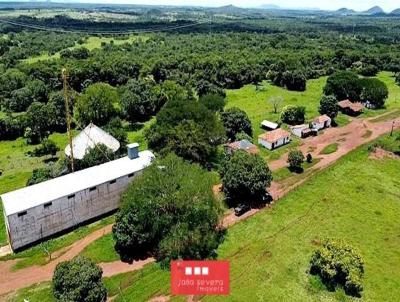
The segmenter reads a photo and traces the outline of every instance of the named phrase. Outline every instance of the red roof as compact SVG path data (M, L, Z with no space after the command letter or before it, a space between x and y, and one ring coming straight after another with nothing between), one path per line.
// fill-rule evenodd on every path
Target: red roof
M331 118L329 116L325 115L322 115L314 119L314 122L317 123L324 123L328 121L331 121Z
M290 137L290 133L282 129L278 129L270 132L267 132L259 136L260 139L273 143L274 142L276 142L281 139L284 138Z
M363 104L358 102L354 103L349 100L343 100L338 103L339 107L341 107L343 109L350 108L352 111L357 112L361 112L366 107Z

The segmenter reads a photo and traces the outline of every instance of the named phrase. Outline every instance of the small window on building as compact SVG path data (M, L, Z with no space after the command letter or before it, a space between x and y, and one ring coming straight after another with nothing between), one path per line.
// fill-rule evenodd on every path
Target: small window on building
M128 178L131 178L136 174L132 173L128 175Z
M69 195L68 198L68 199L72 199L75 198L75 194L71 194L73 195Z
M27 211L23 211L23 212L18 213L18 217L22 217L26 215L27 215Z
M118 181L117 180L113 180L108 183L110 184L114 184Z
M88 190L91 192L92 192L96 190L97 188L98 187L93 187Z
M52 202L50 202L45 204L44 203L44 207L45 209L51 207L52 206Z

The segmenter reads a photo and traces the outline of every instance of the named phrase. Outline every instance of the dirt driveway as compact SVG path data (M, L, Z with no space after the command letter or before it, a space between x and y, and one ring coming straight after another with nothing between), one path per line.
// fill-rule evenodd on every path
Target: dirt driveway
M299 148L305 153L310 153L314 156L322 159L314 166L310 170L322 169L334 163L335 161L361 145L373 140L385 133L390 132L393 121L395 121L395 128L400 130L400 117L395 120L373 123L371 120L363 119L355 119L350 123L344 127L327 129L319 136L306 139ZM42 282L51 280L53 272L57 264L63 261L71 259L79 254L84 248L97 239L111 232L112 226L110 225L94 232L65 249L62 255L43 266L36 266L30 267L16 271L12 271L12 267L18 260L0 262L0 301L1 295ZM154 259L150 258L145 260L127 264L120 261L100 264L104 272L104 276L110 276L140 269L146 264L154 261ZM302 184L307 179L306 177L292 184L274 182L269 190L275 201L279 199L294 188ZM223 225L228 227L257 213L259 210L255 209L238 218L231 212L224 218ZM268 163L271 169L276 170L287 166L286 159L286 154L281 159ZM338 147L337 151L328 155L320 155L320 152L327 146L334 143L338 143Z

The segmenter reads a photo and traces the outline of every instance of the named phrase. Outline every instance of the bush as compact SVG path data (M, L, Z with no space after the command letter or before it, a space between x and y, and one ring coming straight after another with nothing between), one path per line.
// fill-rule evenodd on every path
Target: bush
M272 175L266 163L261 156L249 154L247 152L239 150L227 158L223 164L221 170L221 176L224 192L232 205L236 204L239 202L248 202L248 203L261 201L272 181Z
M311 259L310 266L310 272L311 274L320 276L321 280L330 290L334 290L338 286L342 286L348 295L359 297L363 289L362 283L361 283L364 273L364 264L362 258L353 248L342 241L338 240L326 240L319 249L315 251Z
M287 105L289 106L284 107L281 114L281 121L285 123L290 125L294 125L303 124L305 120L305 107L301 106Z
M246 112L238 108L234 107L227 110L221 114L221 119L226 131L227 136L231 140L235 139L236 134L243 132L252 137L252 127L251 122Z
M252 142L253 138L244 132L241 132L237 134L235 138L236 141L247 140L250 142Z
M100 302L106 301L107 297L107 291L102 281L102 269L89 259L80 256L70 261L63 262L58 264L54 272L52 285L53 287L53 293L55 298L61 301Z
M39 157L47 155L52 155L50 156L54 157L60 149L59 148L54 141L53 141L49 139L44 139L41 144L40 147L35 148L32 153L33 153L34 156Z
M300 150L293 150L289 152L287 161L289 165L289 168L294 171L302 171L302 165L304 162L305 158L303 154Z
M218 227L222 211L211 189L213 184L212 180L207 172L197 165L187 163L175 155L171 154L165 158L158 160L133 182L123 196L121 209L117 215L115 224L113 228L113 236L116 241L116 249L123 259L130 260L140 255L151 253L164 267L168 267L170 259L188 259L195 260L215 257L215 251L222 239L221 231Z
M320 114L324 114L328 115L331 119L335 119L337 116L339 111L339 107L338 102L335 96L325 96L325 95L321 98L320 103L320 105L319 110Z
M79 170L85 169L111 161L115 159L115 155L113 151L103 144L99 144L94 147L88 150L88 151L85 155L82 160L76 160L76 169Z

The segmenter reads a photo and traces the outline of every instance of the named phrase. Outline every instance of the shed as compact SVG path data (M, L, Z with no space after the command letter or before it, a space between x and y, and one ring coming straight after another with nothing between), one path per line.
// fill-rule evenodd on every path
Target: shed
M274 130L280 127L279 126L277 123L276 123L266 120L264 120L263 122L262 120L261 127L267 130Z
M251 154L257 154L260 152L259 151L258 147L247 140L240 140L242 141L237 141L226 145L226 149L229 155L230 154L231 154L238 150L242 150L247 152Z
M338 103L339 107L342 112L342 113L350 115L357 115L361 114L364 110L365 106L361 103L360 102L356 102L354 103L349 100L343 100Z
M301 124L303 125L298 125L290 127L292 133L296 136L301 138L305 138L311 135L316 132L316 131L310 128L310 125L306 124Z
M285 130L281 129L277 129L270 132L267 132L263 134L258 137L259 144L266 148L270 150L272 150L279 147L289 143L290 141L291 136L289 132Z
M318 131L329 127L331 126L331 123L332 121L330 117L326 115L322 115L320 116L315 118L312 123L312 128Z
M74 158L79 160L83 159L87 152L91 149L100 144L104 144L106 146L114 152L118 151L120 147L120 142L108 133L103 130L92 123L91 123L72 140L73 149L73 154ZM71 154L71 149L69 143L65 149L65 153L69 158Z
M149 151L138 152L134 151L128 153L134 156L128 156L96 166L11 192L2 195L5 220L9 241L13 250L17 250L33 244L37 242L66 231L79 225L118 209L120 202L120 197L127 187L144 169L150 165L154 157L153 153Z

